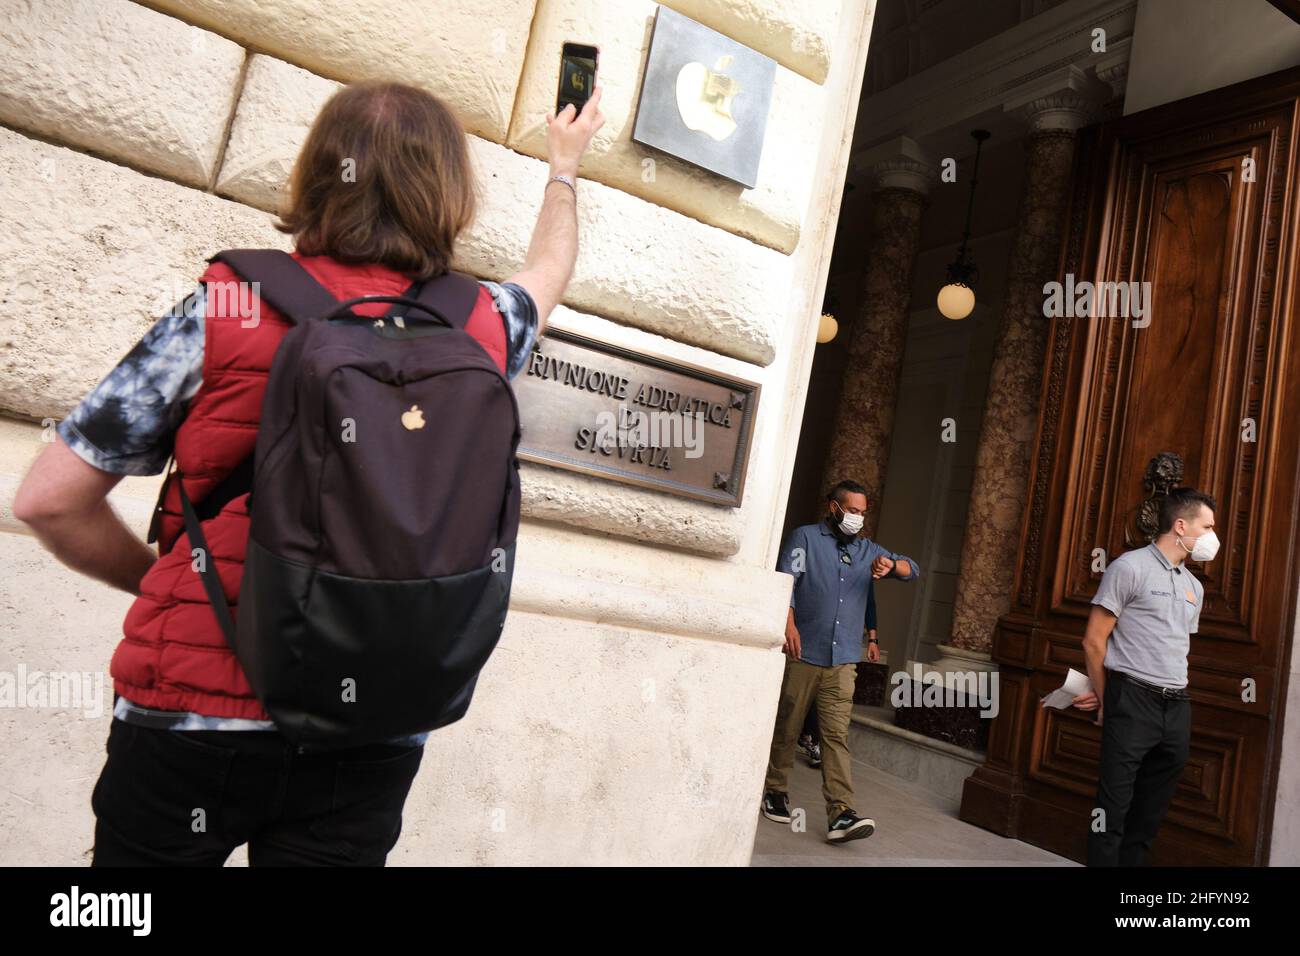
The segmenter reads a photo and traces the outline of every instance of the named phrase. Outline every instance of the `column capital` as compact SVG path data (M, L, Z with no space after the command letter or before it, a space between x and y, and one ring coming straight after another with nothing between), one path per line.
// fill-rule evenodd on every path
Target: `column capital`
M928 196L930 186L935 177L935 168L927 163L909 158L898 158L879 162L873 168L876 189L899 188L915 192L923 196Z
M1031 132L1074 132L1098 118L1104 105L1111 97L1110 86L1075 65L1071 65L1020 88L1004 104L1004 111L1017 117L1029 127Z
M1116 43L1105 53L1100 56L1095 64L1095 72L1099 80L1108 86L1113 97L1122 99L1126 92L1131 50L1131 38L1124 38Z
M936 169L926 153L910 137L900 136L877 145L861 154L855 161L855 169L870 174L875 189L899 188L915 192L924 197L928 195L931 184L936 177Z

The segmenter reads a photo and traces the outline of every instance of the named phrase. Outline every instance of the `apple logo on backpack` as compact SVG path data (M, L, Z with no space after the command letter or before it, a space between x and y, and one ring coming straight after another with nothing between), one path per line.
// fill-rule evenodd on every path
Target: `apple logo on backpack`
M402 414L401 420L402 425L408 430L414 430L423 428L425 424L422 410L416 405L412 405L410 409Z

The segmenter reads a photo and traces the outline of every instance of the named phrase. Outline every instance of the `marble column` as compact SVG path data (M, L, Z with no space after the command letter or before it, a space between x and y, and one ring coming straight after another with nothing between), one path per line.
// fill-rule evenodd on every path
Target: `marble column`
M1043 285L1055 278L1068 203L1076 133L1095 114L1099 101L1098 93L1067 87L1031 98L1016 109L1029 126L1025 175L1016 235L1009 262L1007 287L982 424L962 549L950 646L967 651L990 652L996 620L1009 609L1036 428L1048 326L1043 310Z
M872 164L874 180L867 258L856 314L843 333L848 354L831 442L823 474L823 490L845 477L866 485L871 502L864 524L864 534L874 535L887 464L908 321L912 274L919 246L922 214L935 171L910 141L902 140L902 147L892 147L887 155Z

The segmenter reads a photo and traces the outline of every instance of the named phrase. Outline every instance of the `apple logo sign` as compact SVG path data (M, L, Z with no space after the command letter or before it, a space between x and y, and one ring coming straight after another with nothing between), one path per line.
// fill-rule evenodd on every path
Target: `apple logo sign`
M412 405L410 409L401 415L401 424L408 430L420 429L424 427L425 423L422 410L416 405Z
M734 59L731 54L719 57L712 70L701 62L689 62L682 67L676 78L676 101L682 121L692 131L703 132L719 142L734 134L737 124L731 112L731 103L742 91L741 83L724 73Z

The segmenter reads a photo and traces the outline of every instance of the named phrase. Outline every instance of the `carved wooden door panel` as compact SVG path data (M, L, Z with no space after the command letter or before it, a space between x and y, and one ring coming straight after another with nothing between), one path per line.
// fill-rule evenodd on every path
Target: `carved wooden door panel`
M999 623L993 649L1002 673L1002 708L990 736L989 764L968 781L962 817L1082 859L1095 791L1101 732L1080 711L1043 711L1036 703L1072 666L1083 669L1081 638L1103 560L1145 543L1135 526L1148 463L1162 452L1182 457L1184 483L1215 495L1221 552L1209 565L1189 565L1205 584L1206 598L1189 657L1193 713L1191 757L1156 845L1156 863L1248 863L1265 861L1289 656L1296 615L1300 442L1300 336L1296 327L1297 118L1300 113L1300 71L1292 70L1124 118L1083 136L1076 171L1076 196L1064 245L1061 282L1090 282L1104 295L1088 316L1052 319L1035 460L1012 610ZM1129 294L1128 315L1105 316Z

